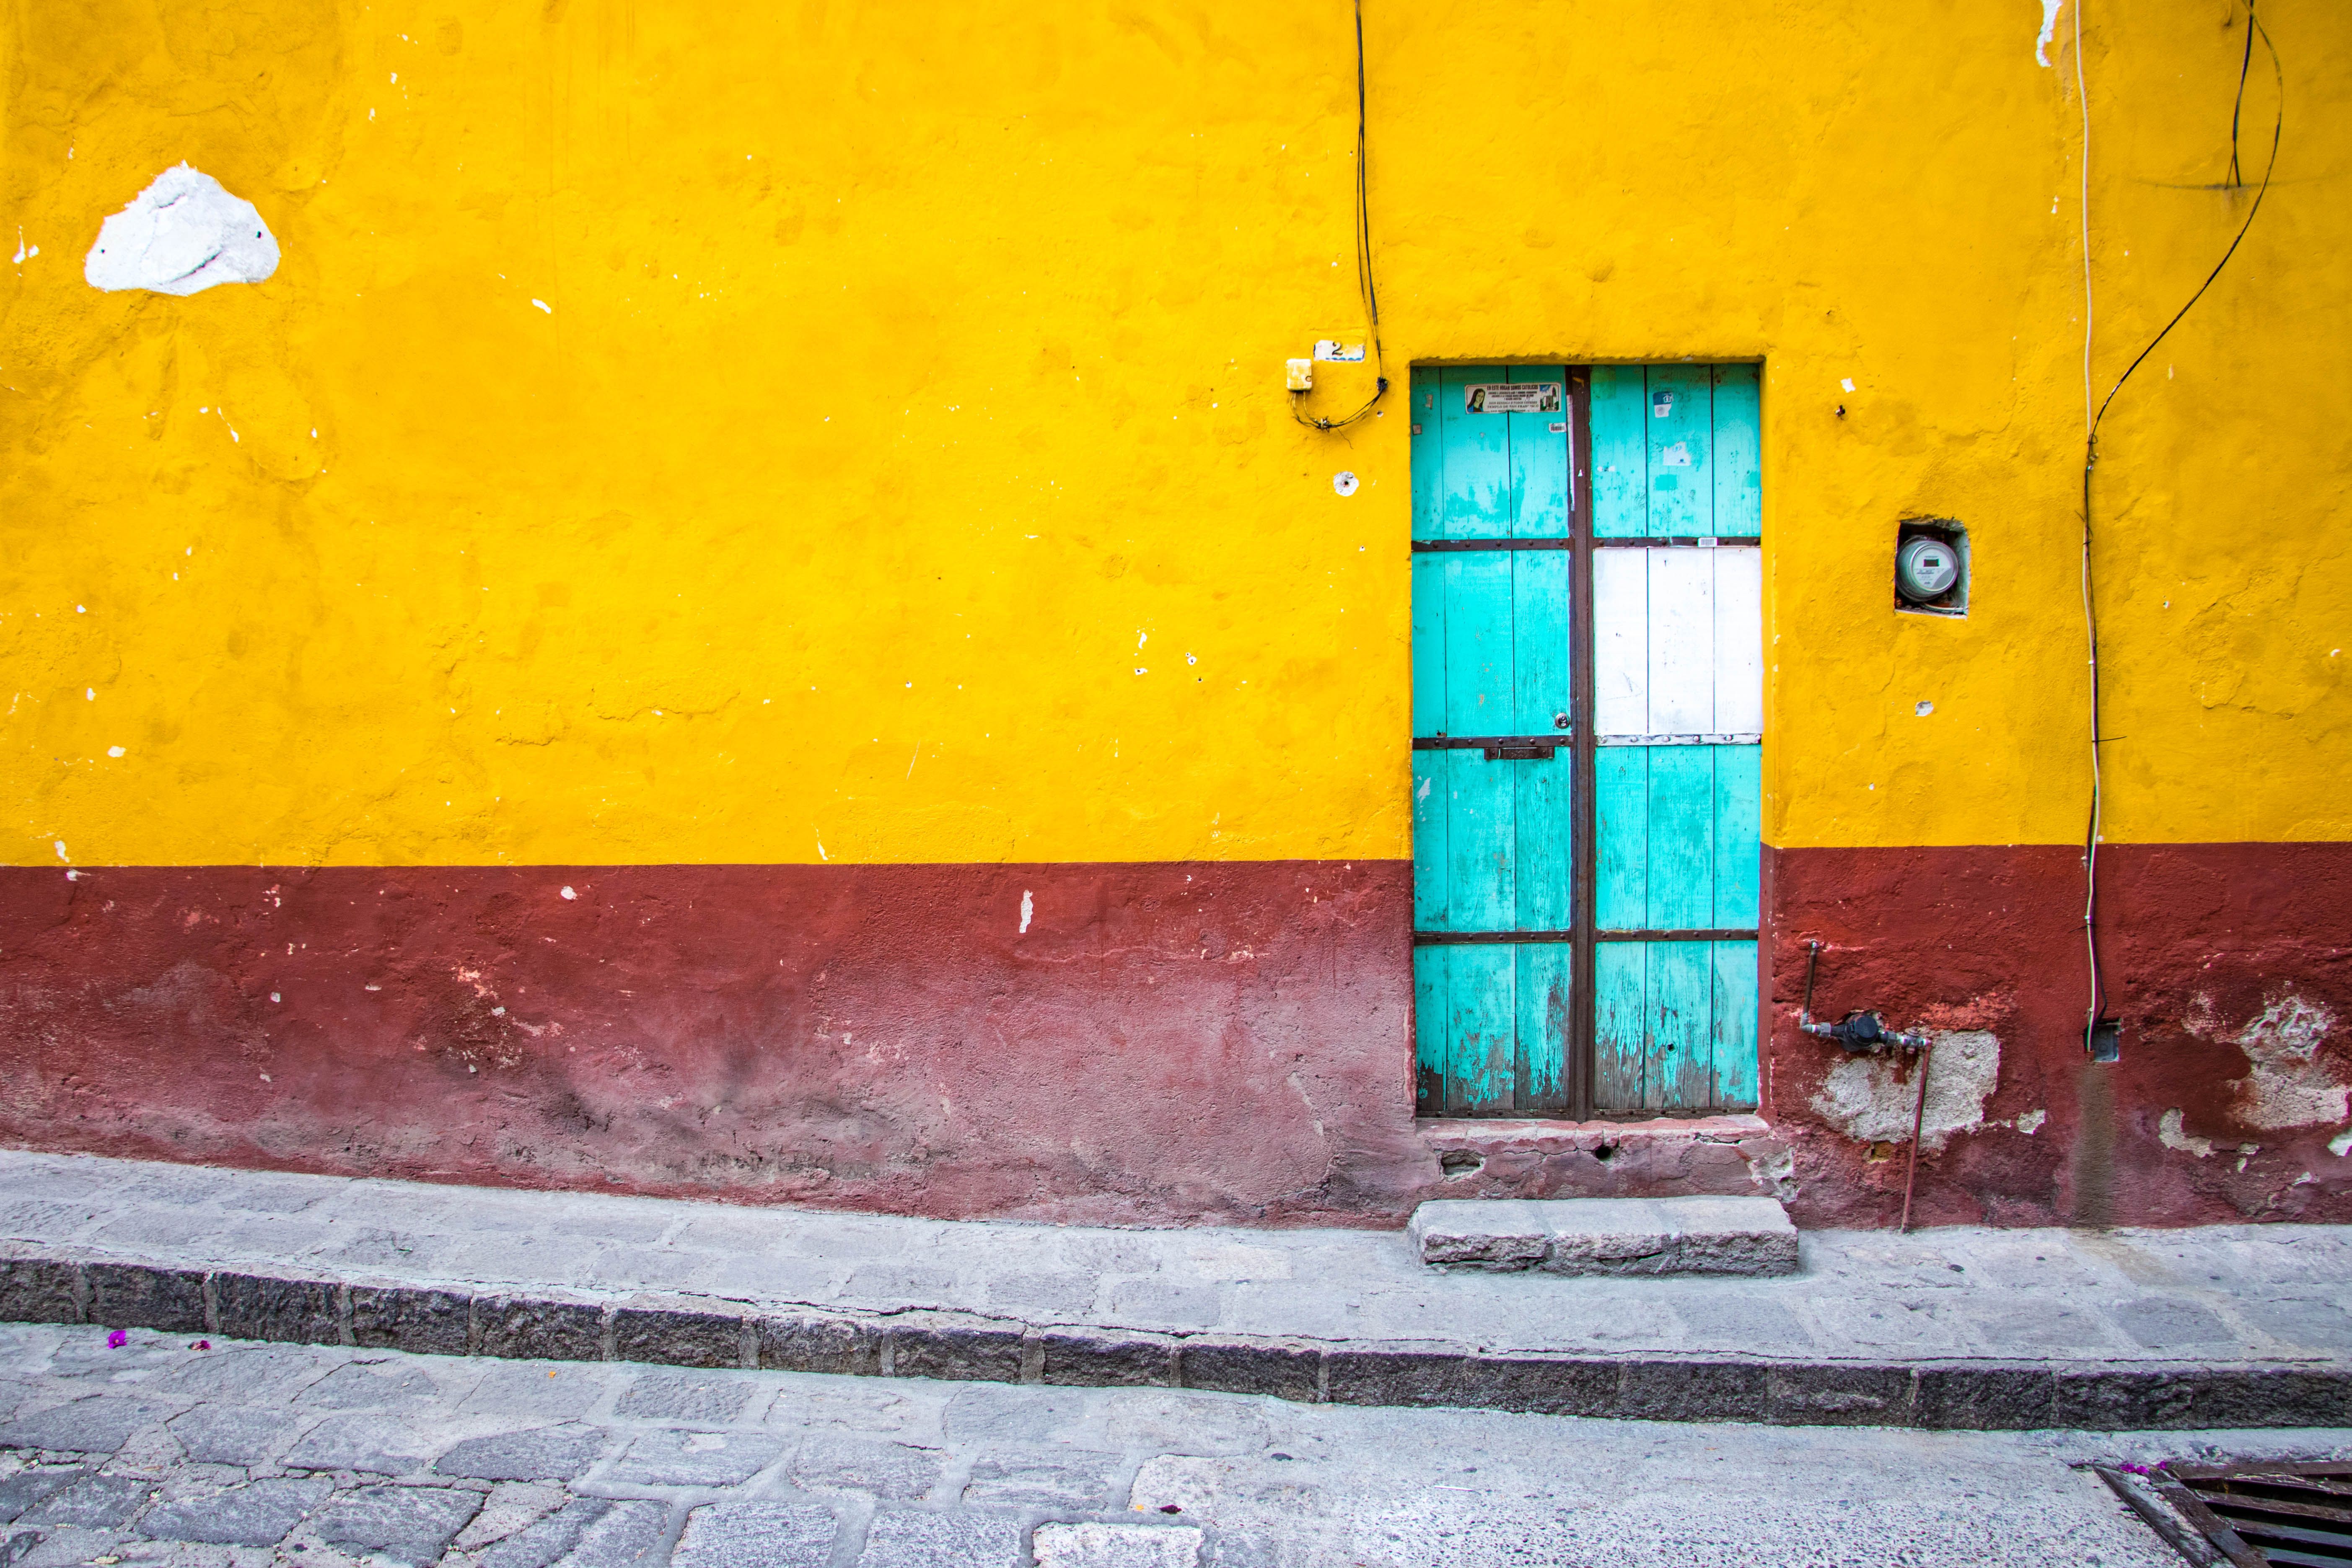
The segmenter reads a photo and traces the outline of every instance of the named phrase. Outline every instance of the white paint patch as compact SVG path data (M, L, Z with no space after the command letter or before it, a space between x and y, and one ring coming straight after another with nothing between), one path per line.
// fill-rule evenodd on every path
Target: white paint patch
M2159 1121L2158 1133L2160 1142L2165 1147L2191 1154L2200 1159L2210 1157L2214 1145L2210 1140L2187 1135L2184 1130L2184 1112L2178 1109L2171 1109L2164 1112Z
M1849 394L1854 392L1856 388L1854 381L1850 377L1842 379L1841 384L1842 390Z
M2331 1139L2327 1146L2331 1153L2340 1158L2352 1153L2352 1129L2348 1129Z
M106 218L85 263L85 280L101 290L141 289L184 297L220 284L258 282L272 276L279 262L279 247L253 205L226 191L215 180L184 163L163 173L122 211Z
M67 847L62 840L55 841L54 847L57 856L62 860L69 859Z
M2042 0L2042 18L2040 31L2035 42L2035 58L2037 65L2044 68L2052 68L2053 64L2047 55L2048 46L2054 40L2059 16L2063 8L2063 0Z
M577 897L576 891L572 887L566 885L560 889L560 897L566 900L575 900Z
M1931 715L1934 710L1934 705L1932 701L1924 700L1916 702L1915 706L1915 716L1924 717Z
M2332 1079L2318 1061L2319 1049L2335 1028L2336 1016L2323 1004L2305 1000L2290 986L2266 996L2263 1011L2232 1034L2223 1035L2205 998L2200 997L2198 1012L2188 1020L2191 1031L2208 1038L2224 1038L2245 1053L2251 1069L2246 1077L2233 1081L2236 1118L2247 1126L2273 1130L2352 1121L2352 1089Z
M1910 1139L1918 1093L1916 1059L1890 1054L1849 1058L1832 1067L1811 1106L1826 1121L1853 1138L1872 1142L1904 1142ZM1984 1127L1984 1107L1998 1084L2000 1049L1998 1039L1988 1031L1952 1031L1935 1035L1920 1146L1929 1152L1941 1152L1951 1134L1978 1131Z
M1034 902L1032 891L1024 889L1022 899L1019 930L1019 934L1025 934L1031 927L1034 917Z
M533 298L530 302L545 313L551 314L551 307L542 300Z
M2029 1136L2035 1134L2047 1121L2048 1112L2044 1110L2039 1109L2020 1114L2014 1121L2015 1131Z
M110 758L119 759L126 755L126 748L120 745L109 747L107 754Z
M12 259L18 266L30 258L37 257L39 250L38 245L27 247L24 238L23 228L19 226L19 244Z
M1344 470L1336 473L1332 482L1335 492L1343 498L1352 496L1359 489L1359 478L1353 471Z

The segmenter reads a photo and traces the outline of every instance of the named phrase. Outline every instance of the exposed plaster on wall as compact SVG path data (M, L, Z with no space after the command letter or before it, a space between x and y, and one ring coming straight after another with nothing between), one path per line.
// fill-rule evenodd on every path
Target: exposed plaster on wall
M84 265L86 280L101 290L142 289L184 297L223 283L261 281L275 273L279 258L278 246L253 204L229 194L217 181L184 163L164 171L121 211L106 218Z
M2232 1081L2235 1118L2246 1126L2269 1130L2341 1123L2352 1119L2352 1089L2335 1080L2319 1059L2319 1050L2335 1027L2335 1014L2324 1004L2307 1000L2290 986L2265 995L2263 1010L2235 1032L2224 1034L2209 997L2200 994L2186 1023L2192 1033L2209 1039L2223 1039L2243 1050L2252 1069L2246 1077Z
M2210 1140L2189 1135L2184 1132L2185 1114L2179 1109L2171 1109L2165 1111L2159 1120L2158 1140L2165 1147L2191 1154L2201 1160L2213 1154L2214 1145Z
M1812 1109L1845 1134L1866 1142L1906 1142L1911 1137L1918 1094L1916 1064L1909 1058L1890 1056L1853 1057L1833 1066L1811 1101ZM2000 1043L1989 1030L1943 1032L1937 1036L1930 1064L1920 1146L1930 1152L1941 1152L1951 1134L1984 1129L1984 1107L1998 1084Z
M2035 59L2038 66L2046 68L2053 68L2053 63L2047 56L2047 47L2054 39L2059 17L2063 8L2063 0L2042 0L2042 21L2035 44Z

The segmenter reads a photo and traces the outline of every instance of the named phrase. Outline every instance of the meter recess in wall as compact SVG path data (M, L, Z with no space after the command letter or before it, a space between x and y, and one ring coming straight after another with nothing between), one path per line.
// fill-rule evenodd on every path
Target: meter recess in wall
M1899 525L1895 561L1895 607L1902 611L1964 616L1967 609L1968 554L1966 530L1955 521L1940 519L1907 520Z

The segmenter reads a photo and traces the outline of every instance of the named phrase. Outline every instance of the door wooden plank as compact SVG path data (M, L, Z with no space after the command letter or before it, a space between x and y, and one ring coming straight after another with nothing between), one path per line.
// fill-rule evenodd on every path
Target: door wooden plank
M1517 1109L1526 1111L1557 1110L1569 1103L1566 1071L1574 1018L1573 948L1567 943L1531 943L1517 946L1515 988L1518 1059Z
M1444 652L1445 698L1441 730L1447 735L1508 734L1515 709L1513 637L1514 551L1440 553L1445 577Z
M1697 734L1717 732L1715 705L1714 551L1685 547L1645 550L1649 572L1648 681L1649 707L1647 732L1654 734Z
M1437 368L1414 368L1411 373L1410 416L1410 447L1413 541L1444 538L1444 429L1437 416L1437 405L1442 388L1442 374Z
M1710 1105L1714 1090L1714 978L1711 942L1647 943L1649 1060L1645 1068L1645 1109L1699 1110Z
M1597 943L1594 952L1594 1098L1596 1109L1607 1111L1636 1110L1645 1104L1644 1069L1649 1059L1646 994L1646 944L1636 942Z
M1760 534L1760 471L1759 407L1759 365L1748 363L1713 366L1713 453L1714 533L1723 536L1755 536Z
M1713 606L1714 679L1714 722L1710 733L1760 733L1763 728L1763 651L1761 631L1761 552L1759 548L1719 548L1708 552L1714 559Z
M1714 929L1747 929L1758 926L1760 861L1760 745L1707 747L1713 760L1713 919L1704 923Z
M1511 944L1454 947L1449 963L1450 1056L1446 1100L1449 1111L1473 1114L1509 1109L1516 1089L1516 955Z
M1508 420L1507 415L1467 412L1465 403L1468 388L1474 384L1503 381L1501 367L1446 367L1443 372L1437 408L1444 451L1444 488L1441 504L1442 537L1456 539L1508 537L1511 532Z
M1595 753L1595 813L1594 923L1601 931L1648 929L1650 802L1649 747L1601 747Z
M1709 366L1650 366L1646 376L1650 416L1646 422L1649 538L1714 534L1711 449L1711 376Z
M1646 929L1692 930L1710 927L1715 914L1714 877L1714 746L1655 746L1642 748L1649 759L1649 791Z
M1595 538L1635 538L1647 536L1647 408L1644 371L1639 366L1597 366L1591 371L1590 391L1591 479Z
M1567 551L1507 552L1512 566L1512 623L1513 698L1507 727L1492 732L1527 735L1568 732L1559 721L1567 717L1571 704L1571 627L1570 598L1572 558Z
M1426 1117L1443 1114L1446 1108L1446 1077L1452 1056L1449 973L1451 956L1457 949L1431 945L1413 950L1416 1112Z
M1562 405L1555 410L1507 414L1512 481L1512 536L1518 538L1557 538L1569 533L1570 480L1567 388L1565 366L1512 366L1506 376L1510 384L1549 384L1559 386Z
M1445 925L1430 928L1452 931L1503 931L1512 929L1516 900L1516 785L1511 763L1486 762L1481 752L1451 751L1442 753L1448 759L1447 895Z
M1599 735L1636 735L1649 732L1649 581L1646 551L1624 547L1592 551L1594 729Z
M1415 737L1433 736L1446 728L1445 679L1447 574L1448 554L1424 552L1412 555L1411 562L1412 671L1412 732Z
M1754 1110L1758 1102L1758 1035L1759 1016L1758 980L1758 944L1753 942L1726 942L1711 944L1714 982L1713 1023L1714 1108L1728 1110Z
M1506 772L1512 781L1515 812L1513 924L1518 930L1555 931L1570 929L1574 923L1572 839L1573 769L1570 753L1565 747L1549 761L1538 760L1485 763L1481 752L1458 752L1492 770Z
M1509 734L1569 734L1557 724L1571 707L1571 626L1569 599L1572 559L1567 552L1514 552L1513 647L1515 696ZM1515 923L1521 930L1566 930L1573 924L1572 811L1574 756L1565 746L1549 761L1500 762L1486 765L1511 772L1514 781L1517 837Z
M1415 751L1411 753L1412 801L1413 863L1413 919L1415 930L1442 931L1454 929L1449 905L1451 857L1449 835L1452 793L1450 775L1453 759L1463 753L1447 751Z

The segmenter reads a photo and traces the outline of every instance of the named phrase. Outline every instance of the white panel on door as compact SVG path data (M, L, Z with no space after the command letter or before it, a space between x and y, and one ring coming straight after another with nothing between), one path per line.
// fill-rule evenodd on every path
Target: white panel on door
M1715 550L1685 547L1647 549L1649 586L1649 732L1654 734L1699 734L1716 731L1715 710Z
M1640 549L1611 547L1592 551L1594 627L1595 734L1601 735L1641 735L1648 732L1649 689L1647 553Z
M1756 547L1733 547L1707 552L1714 557L1715 732L1754 734L1763 730L1763 649L1761 640L1761 552Z

